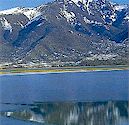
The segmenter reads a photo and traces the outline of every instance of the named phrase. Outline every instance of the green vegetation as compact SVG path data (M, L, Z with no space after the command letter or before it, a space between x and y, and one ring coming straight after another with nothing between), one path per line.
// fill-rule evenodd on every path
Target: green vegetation
M128 70L129 68L129 66L124 65L120 65L118 66L95 66L79 67L59 67L43 68L21 68L5 69L0 69L0 74L5 74L16 73L14 74L21 73L49 73L64 72L80 72L95 71L101 71L116 70Z

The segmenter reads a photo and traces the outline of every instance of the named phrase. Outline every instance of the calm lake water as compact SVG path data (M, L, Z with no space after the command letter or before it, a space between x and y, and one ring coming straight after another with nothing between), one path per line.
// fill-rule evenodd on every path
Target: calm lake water
M128 116L129 109L128 104L128 99L129 71L102 71L100 72L66 73L37 74L15 75L1 75L0 78L0 125L35 125L39 124L48 125L129 125Z

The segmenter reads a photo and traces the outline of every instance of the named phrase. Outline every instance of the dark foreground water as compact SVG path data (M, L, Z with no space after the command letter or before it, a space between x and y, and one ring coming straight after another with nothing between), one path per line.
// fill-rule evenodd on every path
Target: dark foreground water
M129 71L109 71L105 72L103 71L101 72L75 73L60 73L48 74L10 75L1 75L0 78L0 125L35 125L39 124L48 125L129 125L128 116L129 108L128 103L128 99Z

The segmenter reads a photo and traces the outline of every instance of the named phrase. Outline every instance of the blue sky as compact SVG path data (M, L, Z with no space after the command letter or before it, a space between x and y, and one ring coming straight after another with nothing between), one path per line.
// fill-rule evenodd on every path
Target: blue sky
M111 0L111 1L122 4L129 4L129 0Z
M0 0L0 10L9 9L10 8L17 7L21 6L19 7L34 7L42 4L45 3L52 1L53 0Z
M0 10L3 10L11 8L20 6L25 7L33 7L43 4L41 3L46 3L51 1L53 0L0 0ZM125 3L123 4L129 3L128 0L111 0L113 1L121 4Z

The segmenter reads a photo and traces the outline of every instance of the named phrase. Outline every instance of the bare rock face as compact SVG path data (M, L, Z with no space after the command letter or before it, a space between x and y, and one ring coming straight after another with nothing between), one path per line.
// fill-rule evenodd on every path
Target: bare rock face
M35 63L44 62L48 63L57 62L63 65L68 64L67 62L70 62L74 65L86 65L123 64L127 64L128 60L128 25L129 21L128 10L128 5L120 5L104 0L59 0L34 8L15 8L8 10L0 11L0 52L1 50L0 59L0 63L11 62L16 63L20 61L22 63L34 62Z

